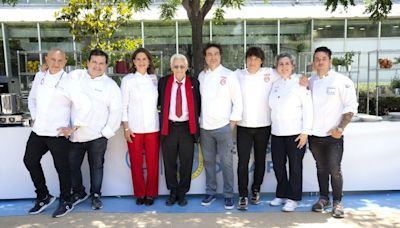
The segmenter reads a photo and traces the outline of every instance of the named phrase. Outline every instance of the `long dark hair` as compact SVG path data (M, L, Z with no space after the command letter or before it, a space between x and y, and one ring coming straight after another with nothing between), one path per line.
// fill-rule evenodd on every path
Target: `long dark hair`
M139 53L144 53L147 57L149 61L149 65L147 69L147 73L150 74L154 74L155 72L155 67L153 61L152 55L151 54L147 49L143 48L137 48L132 55L131 61L133 62L133 61ZM137 71L134 64L133 64L130 70L131 73L135 73Z

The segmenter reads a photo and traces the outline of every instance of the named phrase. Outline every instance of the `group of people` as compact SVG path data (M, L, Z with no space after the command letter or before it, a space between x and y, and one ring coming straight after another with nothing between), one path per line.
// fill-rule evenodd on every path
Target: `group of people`
M99 209L103 206L100 198L104 159L108 139L114 135L122 123L125 138L128 145L133 187L137 205L152 205L158 194L159 148L161 144L167 187L170 193L165 202L167 206L187 204L186 195L190 188L195 143L200 142L206 176L205 195L200 204L206 206L212 204L217 195L216 161L219 156L223 179L224 208L234 209L233 130L237 129L238 166L237 170L239 197L237 204L238 210L247 210L249 203L260 204L260 192L265 172L265 158L270 137L273 167L277 181L276 198L269 203L273 206L283 205L282 211L295 211L302 196L302 163L307 141L316 161L320 198L311 208L319 213L330 206L329 193L329 178L333 189L333 217L342 218L344 213L341 201L343 181L340 168L343 151L343 131L357 110L358 105L353 83L349 78L330 69L332 53L327 47L320 47L315 50L313 60L316 73L309 79L294 72L295 62L291 54L283 53L276 56L276 69L262 67L266 57L260 47L250 47L246 53L246 68L232 71L221 65L222 47L211 42L203 50L206 67L197 77L187 76L188 62L184 55L174 54L170 60L171 74L157 80L152 56L146 48L138 48L132 55L133 66L130 73L123 78L120 90L115 82L105 74L108 60L107 54L100 50L92 50L87 61L87 69L71 71L68 75L62 70L66 62L65 53L59 49L52 49L46 57L47 71L37 73L29 97L29 107L34 124L27 145L24 160L36 189L37 197L36 203L29 213L38 214L56 200L49 194L40 162L41 157L49 150L53 157L60 183L60 203L52 217L64 216L76 205L89 197L84 188L80 169L84 156L87 151L90 170L90 194L93 209ZM252 150L254 151L255 168L249 195L249 163ZM143 173L144 159L146 163L147 177ZM288 160L289 174L285 167Z

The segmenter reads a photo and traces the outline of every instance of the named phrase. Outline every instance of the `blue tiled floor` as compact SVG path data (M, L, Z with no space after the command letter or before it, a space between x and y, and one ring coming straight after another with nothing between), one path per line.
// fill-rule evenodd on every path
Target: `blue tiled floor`
M165 205L166 196L161 196L157 198L154 205L150 206L137 206L133 197L123 196L125 197L103 197L104 207L98 212L115 213L221 213L229 211L233 213L246 213L251 212L255 213L264 212L279 212L282 207L272 207L268 204L273 198L273 194L262 194L262 202L258 205L249 205L249 209L243 212L236 209L230 210L225 210L223 206L223 198L220 196L211 206L200 206L202 195L192 195L188 196L188 205L184 207L176 205L169 207ZM368 210L372 209L376 206L382 207L386 207L400 210L400 191L385 191L383 192L353 193L346 193L343 201L346 209L355 210ZM19 200L0 200L0 216L16 216L27 215L27 211L33 206L33 199L23 199ZM311 205L319 198L316 196L309 196L309 194L305 194L296 211L305 212L310 211ZM72 213L87 212L95 212L91 209L90 200L86 201L76 206ZM42 213L44 214L51 214L57 206L57 201Z

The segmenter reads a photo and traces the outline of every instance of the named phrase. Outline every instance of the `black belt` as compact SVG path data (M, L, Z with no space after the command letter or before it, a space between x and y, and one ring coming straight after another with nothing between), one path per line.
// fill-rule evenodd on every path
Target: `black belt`
M189 123L189 121L175 121L169 120L169 124L176 126L185 125Z

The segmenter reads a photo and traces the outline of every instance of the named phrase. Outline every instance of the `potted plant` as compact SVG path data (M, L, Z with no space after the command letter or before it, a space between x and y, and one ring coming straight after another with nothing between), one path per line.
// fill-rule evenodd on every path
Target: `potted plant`
M345 61L343 57L333 57L332 60L332 64L338 72L342 71L342 67L345 66Z
M400 95L400 79L396 74L396 76L392 78L390 85L393 90L395 94L396 95Z
M343 59L344 63L345 67L346 65L346 70L349 71L351 71L351 65L353 62L353 58L355 54L352 50L351 52L346 52Z

